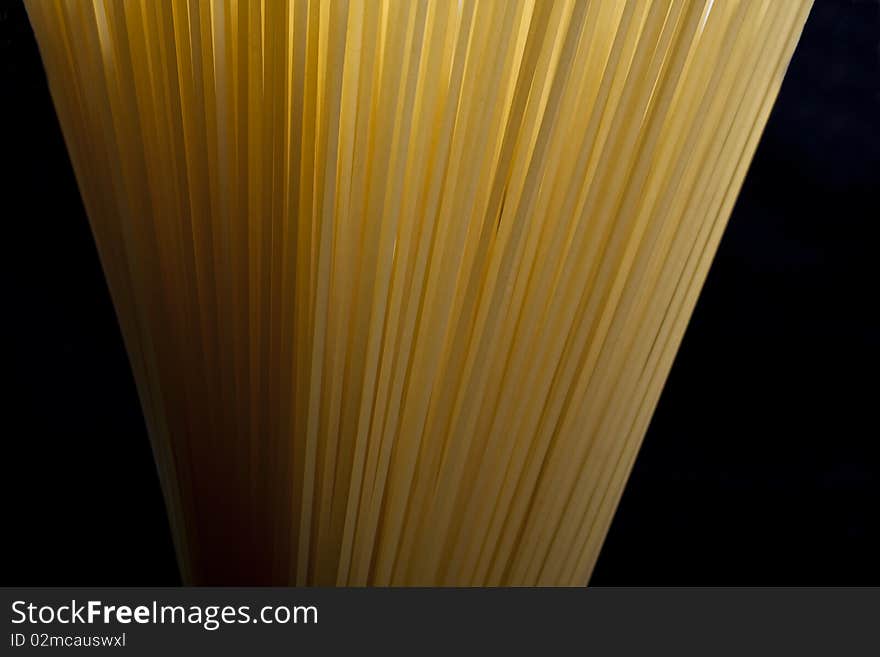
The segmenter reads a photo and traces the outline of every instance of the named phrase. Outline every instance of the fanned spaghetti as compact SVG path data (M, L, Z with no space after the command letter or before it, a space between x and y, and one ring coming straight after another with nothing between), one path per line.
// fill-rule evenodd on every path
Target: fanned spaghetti
M567 585L586 583L810 5L809 0L189 0L27 0L50 86L124 335L154 450L184 578L189 583Z

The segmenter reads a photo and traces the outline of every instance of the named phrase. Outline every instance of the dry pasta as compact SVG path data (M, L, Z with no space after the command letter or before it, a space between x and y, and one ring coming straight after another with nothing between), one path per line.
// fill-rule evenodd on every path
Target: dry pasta
M585 585L811 4L801 0L27 0L50 86L122 329L154 450L182 572L187 583L331 585Z

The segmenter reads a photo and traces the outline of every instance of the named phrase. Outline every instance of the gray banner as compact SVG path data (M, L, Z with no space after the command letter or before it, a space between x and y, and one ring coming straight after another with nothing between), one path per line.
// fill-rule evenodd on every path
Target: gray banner
M880 615L880 589L402 589L141 588L79 589L2 589L4 633L0 654L31 654L50 647L58 651L117 651L132 655L217 654L334 654L354 651L379 654L418 654L440 650L458 654L509 652L539 654L566 652L613 654L794 654L880 654L877 626Z

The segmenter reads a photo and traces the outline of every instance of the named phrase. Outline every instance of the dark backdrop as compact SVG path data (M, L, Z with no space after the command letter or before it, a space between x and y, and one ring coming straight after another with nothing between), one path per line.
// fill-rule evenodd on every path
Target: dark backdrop
M876 0L818 0L811 14L692 319L596 569L594 585L880 584L880 461L877 448L878 358L877 222L880 217L880 7ZM4 583L23 585L169 585L179 583L162 501L130 370L26 15L19 1L0 0L0 132L2 251L6 271L2 308L4 330L2 411Z

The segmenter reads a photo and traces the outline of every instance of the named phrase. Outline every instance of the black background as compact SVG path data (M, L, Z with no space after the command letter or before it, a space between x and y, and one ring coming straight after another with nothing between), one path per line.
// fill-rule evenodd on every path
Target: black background
M597 566L592 583L606 585L880 584L880 459L878 455L878 229L880 213L880 6L876 0L818 0L811 14L678 355ZM51 102L32 33L20 1L0 0L0 182L0 212L5 286L1 304L4 332L2 413L3 515L3 585L177 585L179 581L162 501L135 390L111 304Z

